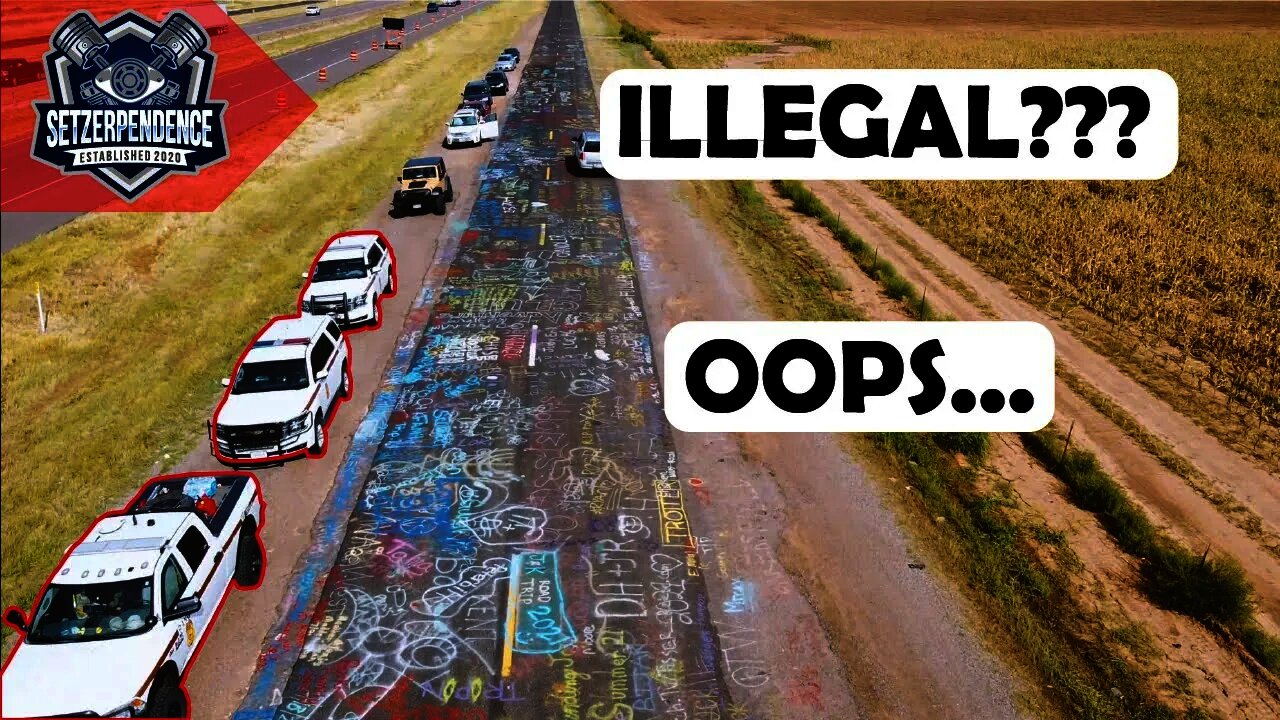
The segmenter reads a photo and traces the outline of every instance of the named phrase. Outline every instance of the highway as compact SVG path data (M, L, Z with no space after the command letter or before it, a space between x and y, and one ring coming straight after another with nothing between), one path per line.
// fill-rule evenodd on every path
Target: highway
M300 27L311 23L331 21L374 9L379 5L386 5L386 1L363 0L345 5L330 7L328 3L317 3L321 8L321 15L309 16L305 14L305 6L296 6L295 13L281 17L255 21L253 14L233 15L232 19L238 23L245 32L252 36Z
M308 94L314 96L325 88L339 83L364 69L395 56L396 50L371 50L371 40L384 36L379 19L369 27L330 41L300 50L274 59L275 64L298 86ZM251 66L232 70L219 78L217 88L230 88L219 99L227 99L234 108L235 115L255 124L271 117L276 93L286 86L261 88L255 80L260 68ZM81 213L16 212L2 211L4 206L0 206L0 251L4 253L77 217ZM405 47L409 47L458 21L486 3L468 4L440 13L420 12L406 17ZM44 172L27 175L6 174L4 178L10 198L5 205L11 205L34 192L53 191L66 180L54 168L41 168ZM7 168L30 153L30 136L11 140L0 146L0 168ZM234 137L248 128L235 126L230 108L227 130L234 154ZM327 69L327 81L321 82L318 77L321 66ZM415 23L421 23L421 31L414 31ZM352 52L356 52L356 61L349 59Z
M688 517L670 429L664 420L649 331L615 180L580 176L563 159L573 133L596 125L596 101L573 4L553 1L547 13L453 258L430 312L396 343L413 357L396 376L399 387L384 430L366 441L374 452L330 570L298 578L304 596L314 582L322 587L303 638L271 634L237 720L330 720L363 718L731 717L720 644Z

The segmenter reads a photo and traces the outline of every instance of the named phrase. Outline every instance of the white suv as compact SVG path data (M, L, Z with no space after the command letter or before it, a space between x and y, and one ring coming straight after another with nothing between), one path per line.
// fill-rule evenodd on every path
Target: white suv
M498 135L498 127L497 114L493 112L483 117L475 108L465 108L457 110L446 127L447 133L443 143L445 147L456 146L463 143L479 144L486 140L496 139Z
M392 254L386 238L379 232L357 231L332 238L313 264L311 271L303 276L308 281L301 292L299 309L303 314L332 316L342 324L349 325L367 322L376 326L380 321L380 299L395 293L395 271Z
M582 170L599 170L603 169L600 151L600 134L596 131L585 131L573 138L573 149L576 163Z
M262 581L264 562L260 533L263 506L258 481L250 474L221 472L166 476L150 480L126 510L102 516L82 539L71 546L42 591L29 618L16 608L10 608L5 617L22 635L4 670L1 714L5 717L187 717L188 709L182 682L232 585L251 591Z
M214 414L211 424L211 446L216 458L227 464L281 459L306 453L314 457L323 455L327 443L325 425L341 399L350 398L349 345L332 317L304 315L300 317L274 319L259 335L241 358L234 378L221 381L229 389Z

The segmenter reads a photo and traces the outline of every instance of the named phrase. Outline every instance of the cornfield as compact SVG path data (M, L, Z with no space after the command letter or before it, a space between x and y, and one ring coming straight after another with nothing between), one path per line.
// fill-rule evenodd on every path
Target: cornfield
M1180 163L1172 175L1155 182L878 182L869 184L938 237L993 274L1050 308L1089 310L1179 364L1184 383L1220 390L1232 412L1250 417L1247 426L1275 426L1280 417L1280 183L1280 86L1274 79L1280 63L1280 33L1190 32L1102 36L1076 33L1028 34L967 34L939 32L929 38L881 35L832 42L829 48L776 59L770 67L1150 67L1165 70L1179 83Z

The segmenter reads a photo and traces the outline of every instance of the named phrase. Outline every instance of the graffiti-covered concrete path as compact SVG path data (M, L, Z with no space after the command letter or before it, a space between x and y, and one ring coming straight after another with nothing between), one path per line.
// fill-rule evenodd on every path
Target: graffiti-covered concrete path
M317 605L298 659L275 701L275 718L289 720L456 718L712 718L729 716L718 643L686 516L673 447L664 422L648 333L614 180L572 174L563 157L576 130L595 127L596 101L573 4L552 2L488 167L469 223L402 384L402 389Z

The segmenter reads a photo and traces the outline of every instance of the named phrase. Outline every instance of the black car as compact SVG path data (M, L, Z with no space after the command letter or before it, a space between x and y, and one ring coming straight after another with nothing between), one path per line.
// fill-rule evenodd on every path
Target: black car
M496 70L487 73L485 79L490 89L491 95L507 95L509 88L506 73Z
M438 3L434 2L430 2L427 6L427 13L439 12L439 7Z
M469 81L461 94L463 101L460 106L477 109L483 116L491 112L493 103L492 94L489 83L485 80Z
M20 58L5 58L0 61L0 85L10 87L41 80L45 77L43 64Z
M514 47L508 47L502 51L502 54L508 54L515 58L515 59L518 64L521 59L521 54L519 49Z

